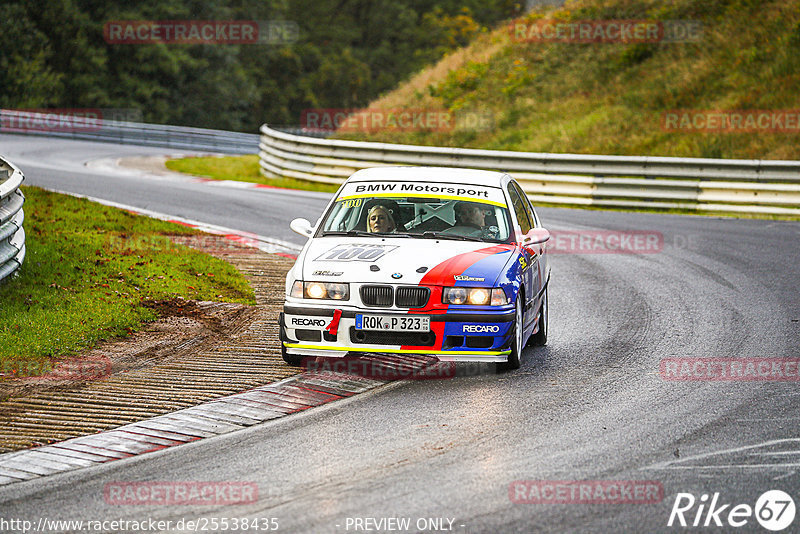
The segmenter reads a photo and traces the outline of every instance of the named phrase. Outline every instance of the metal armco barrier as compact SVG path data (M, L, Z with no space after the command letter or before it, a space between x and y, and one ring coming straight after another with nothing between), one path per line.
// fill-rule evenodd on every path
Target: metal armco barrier
M119 121L105 120L101 117L66 122L65 117L55 113L51 114L25 111L0 110L0 133L18 133L25 134L140 145L235 154L252 154L257 152L259 135L219 130Z
M263 124L259 148L261 172L270 177L289 177L327 183L338 184L357 170L368 167L392 165L413 165L475 168L508 172L517 179L534 202L625 208L683 209L708 211L789 215L800 215L800 161L746 160L557 154L486 150L406 145L322 139L284 133Z
M25 235L23 227L24 213L22 208L25 199L19 188L24 178L22 171L0 156L0 283L15 272L22 264L26 254Z

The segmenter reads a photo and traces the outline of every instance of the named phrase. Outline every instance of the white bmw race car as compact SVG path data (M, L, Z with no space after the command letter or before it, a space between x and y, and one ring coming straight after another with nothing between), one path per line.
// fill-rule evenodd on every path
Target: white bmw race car
M446 361L499 362L510 368L518 368L525 344L544 344L547 338L549 269L546 252L549 232L541 226L538 216L520 186L507 174L477 170L423 167L380 167L357 171L343 184L315 226L305 219L292 220L291 229L309 238L287 278L285 307L279 318L284 360L291 365L300 365L303 357L339 357L361 353L431 355Z

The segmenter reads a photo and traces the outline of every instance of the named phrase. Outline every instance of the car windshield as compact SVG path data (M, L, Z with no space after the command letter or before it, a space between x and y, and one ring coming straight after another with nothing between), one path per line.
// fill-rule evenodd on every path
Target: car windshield
M478 199L435 198L431 195L424 197L402 196L362 196L347 198L339 197L321 224L321 236L341 235L376 236L390 235L417 238L434 238L496 242L508 242L512 233L508 208L497 201Z

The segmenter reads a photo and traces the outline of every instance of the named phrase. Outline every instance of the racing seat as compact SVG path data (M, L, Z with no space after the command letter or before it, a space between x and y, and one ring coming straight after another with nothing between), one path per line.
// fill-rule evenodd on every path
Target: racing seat
M373 207L377 205L382 205L392 211L392 216L397 227L396 232L404 232L406 231L403 213L396 201L388 199L382 199L378 198L367 201L363 207L358 222L355 227L355 230L366 231L367 229L367 217L370 210Z

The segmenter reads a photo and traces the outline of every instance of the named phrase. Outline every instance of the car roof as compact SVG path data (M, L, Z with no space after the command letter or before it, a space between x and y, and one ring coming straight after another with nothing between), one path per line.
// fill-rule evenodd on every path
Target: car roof
M375 167L359 170L348 178L348 182L394 181L401 182L440 182L501 187L505 173L472 169L437 167L392 166L390 167Z

